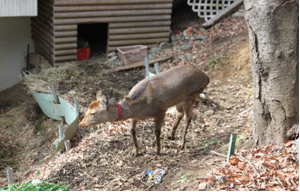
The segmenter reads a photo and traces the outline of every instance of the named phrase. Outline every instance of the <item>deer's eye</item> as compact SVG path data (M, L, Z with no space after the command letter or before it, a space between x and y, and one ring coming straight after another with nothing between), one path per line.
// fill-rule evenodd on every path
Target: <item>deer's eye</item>
M89 114L93 116L96 114L94 113Z

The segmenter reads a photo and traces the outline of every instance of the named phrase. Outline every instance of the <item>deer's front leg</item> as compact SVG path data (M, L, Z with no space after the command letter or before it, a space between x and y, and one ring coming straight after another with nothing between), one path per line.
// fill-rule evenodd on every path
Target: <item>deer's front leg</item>
M192 106L193 102L188 102L183 105L184 114L185 124L182 134L182 138L181 143L179 146L180 149L183 149L185 145L186 141L186 138L187 130L192 118Z
M137 140L136 135L136 129L137 121L139 120L135 119L132 119L132 125L131 132L135 148L135 150L133 150L133 155L137 156L138 154L139 149Z

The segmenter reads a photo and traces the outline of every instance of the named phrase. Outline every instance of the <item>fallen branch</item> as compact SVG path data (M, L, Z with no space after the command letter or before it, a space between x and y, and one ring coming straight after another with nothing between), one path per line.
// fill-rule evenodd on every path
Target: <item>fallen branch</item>
M256 168L254 164L250 161L244 157L239 153L238 154L241 158L243 160L247 162L252 165L252 166L254 169L257 175L258 174L259 176L259 173Z
M120 66L121 67L116 67L110 70L104 71L104 73L107 73L119 71L126 70L139 67L145 67L145 62L143 61L142 61L128 65ZM158 59L149 60L149 65L158 62L170 59L174 56L166 56L168 57L156 58Z
M221 156L226 157L227 159L227 155L222 154L215 151L211 151L211 153Z

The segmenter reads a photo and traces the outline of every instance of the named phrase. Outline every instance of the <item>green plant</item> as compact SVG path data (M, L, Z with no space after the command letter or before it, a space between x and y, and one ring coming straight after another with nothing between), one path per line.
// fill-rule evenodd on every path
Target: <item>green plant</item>
M200 49L202 45L201 41L200 40L198 45L199 47Z
M209 148L213 145L220 141L222 139L220 138L215 138L217 139L209 140L206 142L202 143L202 145L206 145L204 147L204 149L208 149Z
M55 145L55 150L58 151L59 149L59 141L57 141Z
M190 174L186 173L182 176L181 175L181 179L176 182L179 183L184 183L184 182L188 176L192 176Z
M49 182L59 178L55 178L47 181L41 181L37 179L34 178L34 179L27 181L23 183L15 183L8 186L4 188L3 189L0 184L0 192L1 191L68 191L70 187L71 186L65 185L63 185L67 182L59 183L49 183ZM38 169L36 176L38 176L40 172Z
M211 58L209 62L209 66L211 67L215 67L218 63L217 59L213 58Z
M252 88L249 89L249 93L250 92L247 97L248 98L250 99L253 94L254 90L253 86Z

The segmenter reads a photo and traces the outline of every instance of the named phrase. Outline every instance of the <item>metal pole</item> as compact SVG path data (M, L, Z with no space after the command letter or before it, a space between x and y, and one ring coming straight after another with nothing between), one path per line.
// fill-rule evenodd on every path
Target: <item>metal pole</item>
M10 185L14 183L13 176L13 171L11 167L10 167L6 169L7 173L8 184Z
M75 116L77 117L79 113L78 108L79 104L78 103L78 99L76 98L74 99L75 109Z
M71 149L70 142L69 140L65 140L64 142L65 146L65 150L68 151Z
M57 95L53 84L51 83L50 82L50 86L52 94L57 105L58 104L59 104L58 96Z
M145 65L146 73L146 77L149 77L149 68L148 57L145 57Z
M156 63L154 64L156 73L157 75L160 71L159 68L158 63Z
M64 138L63 127L62 126L64 125L60 124L58 125L59 135L59 141L62 141Z

